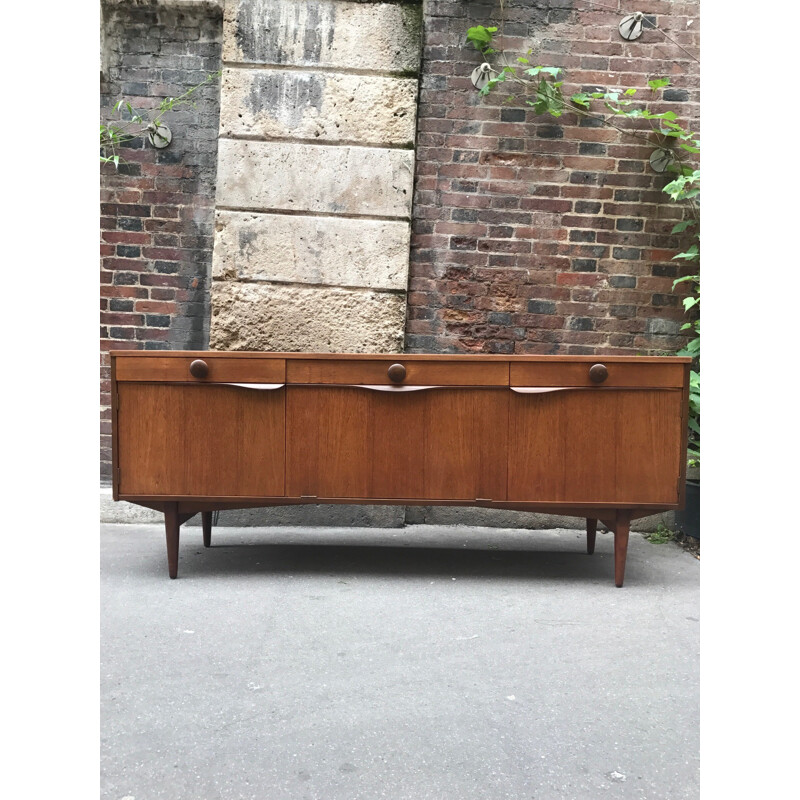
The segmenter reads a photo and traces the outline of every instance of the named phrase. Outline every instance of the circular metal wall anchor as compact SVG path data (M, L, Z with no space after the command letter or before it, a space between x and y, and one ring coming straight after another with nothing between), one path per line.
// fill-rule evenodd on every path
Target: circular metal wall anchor
M495 72L487 62L485 62L471 72L471 80L476 89L482 89L488 82L491 78L492 74Z
M674 153L670 150L662 148L658 148L652 153L649 160L651 167L656 173L664 173L675 160Z
M642 31L644 15L641 11L628 15L623 18L619 25L619 30L621 37L629 41L637 39L642 35Z
M157 125L151 124L148 128L148 139L151 145L158 149L162 149L168 146L172 140L172 134L170 130L166 125L162 124Z

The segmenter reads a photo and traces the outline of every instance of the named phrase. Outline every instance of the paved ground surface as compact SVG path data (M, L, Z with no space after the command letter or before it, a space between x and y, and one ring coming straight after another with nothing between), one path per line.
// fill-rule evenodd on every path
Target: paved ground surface
M183 529L178 580L168 580L163 527L147 525L102 525L101 782L103 800L309 800L454 800L638 798L672 800L699 797L699 562L675 544L655 545L632 533L624 589L613 587L613 536L598 536L595 556L585 554L585 535L578 531L530 531L418 526L401 529L219 529L210 550L203 549L199 528Z

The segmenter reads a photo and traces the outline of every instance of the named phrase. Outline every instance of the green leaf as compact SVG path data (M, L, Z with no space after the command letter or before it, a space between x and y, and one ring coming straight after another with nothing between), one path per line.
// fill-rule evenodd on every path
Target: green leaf
M525 71L525 74L535 77L541 73L545 73L554 76L552 77L557 77L561 72L561 68L542 66L536 66Z
M684 312L687 312L697 305L700 301L696 298L692 297L688 297L683 299Z
M529 62L530 61L526 58L522 57L517 57L517 62L524 64L528 64Z
M696 220L692 219L688 219L677 223L672 227L671 233L679 233L684 232L687 228L692 227L696 225Z
M585 108L590 108L590 96L585 93L576 93L570 97L572 102Z
M676 279L673 283L672 289L674 290L677 285L689 281L699 281L699 275L689 275L691 276L686 276Z
M489 28L479 25L468 29L467 36L467 40L473 43L476 49L483 51L490 45L493 37L493 33L497 31L497 27Z
M695 260L699 258L699 249L697 244L694 244L689 247L687 251L678 254L674 256L672 260L680 259L691 260Z
M670 80L667 76L666 78L649 80L647 85L654 91L659 89L670 85Z
M625 90L624 94L627 95L635 95L637 90L634 88L630 88Z

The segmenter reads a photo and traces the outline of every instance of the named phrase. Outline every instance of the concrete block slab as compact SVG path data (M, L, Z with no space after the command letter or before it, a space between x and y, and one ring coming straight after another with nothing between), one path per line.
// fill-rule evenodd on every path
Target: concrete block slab
M239 279L395 290L407 290L410 226L407 222L221 211L217 213L213 261L213 278L218 279Z
M336 0L235 0L226 4L223 28L223 60L227 62L265 64L287 64L369 70L376 72L418 72L421 52L421 3L361 3Z
M352 146L329 146L279 142L263 142L220 139L218 163L217 205L228 209L301 211L379 216L410 219L414 166L414 151Z
M405 294L322 287L308 287L238 283L216 281L212 287L212 314L210 336L210 348L221 350L253 350L299 352L363 352L396 353L402 352L405 315Z
M318 141L341 141L413 146L415 134L417 79L379 76L351 75L295 70L256 70L229 68L224 71L221 95L220 132L222 136L258 136L266 138L294 138Z

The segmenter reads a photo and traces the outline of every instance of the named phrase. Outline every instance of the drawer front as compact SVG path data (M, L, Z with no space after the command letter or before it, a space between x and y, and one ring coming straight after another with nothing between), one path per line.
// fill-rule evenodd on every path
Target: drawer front
M176 382L199 383L285 383L285 359L252 357L244 358L234 358L209 354L203 354L199 356L173 357L125 357L116 359L116 381ZM194 361L203 361L207 366L207 374L203 377L196 377L190 371L190 367Z
M345 359L289 360L286 366L286 383L293 384L383 385L436 386L508 386L508 362L465 362L440 360L430 361L404 360L400 354L379 359L349 360ZM395 368L390 378L390 368L399 365L401 369Z
M682 389L684 384L684 365L680 363L667 363L661 364L653 362L625 363L602 360L599 356L596 361L576 362L511 362L510 367L510 386L515 387L615 387L638 388L669 388ZM590 371L595 364L603 365L607 371L607 376L600 382L596 382L590 375Z

